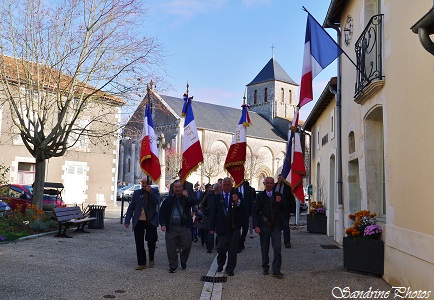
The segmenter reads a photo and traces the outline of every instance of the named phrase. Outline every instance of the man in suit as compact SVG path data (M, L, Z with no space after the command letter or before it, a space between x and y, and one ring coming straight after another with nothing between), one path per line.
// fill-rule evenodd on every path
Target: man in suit
M284 244L286 248L291 248L290 235L290 229L289 224L291 213L295 213L296 209L295 197L292 193L291 188L283 179L282 173L278 175L278 180L274 187L275 192L280 194L285 205L284 220L283 228Z
M146 268L146 252L144 242L146 240L148 244L149 258L149 267L154 267L154 255L156 246L158 221L157 210L157 206L159 202L159 196L154 193L150 184L148 184L149 180L147 176L144 176L141 181L141 189L135 190L125 216L125 227L129 229L131 219L132 217L132 224L135 240L138 265L135 269L138 270L142 270Z
M240 206L242 199L242 195L232 189L232 182L230 178L224 178L222 182L222 193L214 195L214 206L211 214L210 223L210 234L217 233L218 244L217 249L217 262L218 266L217 271L222 273L226 258L226 252L227 256L226 272L228 276L234 276L234 270L236 266L237 258L238 246L240 235L240 213L241 215Z
M191 209L195 204L194 200L182 187L181 180L176 180L173 184L174 193L169 195L163 202L160 209L159 220L162 230L165 234L166 247L169 264L169 273L175 273L178 267L178 261L177 248L180 247L180 260L182 269L186 269L187 265L186 264L191 250L192 238L190 230L192 227Z
M253 224L256 233L260 235L260 240L262 261L263 275L269 275L269 258L270 238L274 254L272 265L273 276L279 278L283 278L281 271L282 258L281 253L281 232L283 228L283 217L285 206L279 193L273 192L274 180L272 177L266 177L264 182L265 186L265 190L261 192L257 195L253 210Z
M243 197L243 201L242 201L240 206L241 210L241 225L242 231L240 237L238 249L238 253L245 249L245 241L247 233L249 229L249 218L251 217L253 205L256 197L256 192L254 188L250 186L248 181L245 180L243 184L237 189L239 193L241 193Z

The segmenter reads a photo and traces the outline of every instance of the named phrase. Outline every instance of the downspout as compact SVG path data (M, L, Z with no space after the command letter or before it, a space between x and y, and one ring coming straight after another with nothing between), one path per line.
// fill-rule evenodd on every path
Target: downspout
M336 95L336 120L337 124L336 128L337 132L337 194L338 206L343 206L343 193L342 156L342 126L341 89L341 78L342 74L341 65L341 56L339 56L337 63L337 88L335 91L332 87L332 85L329 85L329 91ZM328 25L337 31L337 39L339 47L341 47L341 36L340 27L337 25Z

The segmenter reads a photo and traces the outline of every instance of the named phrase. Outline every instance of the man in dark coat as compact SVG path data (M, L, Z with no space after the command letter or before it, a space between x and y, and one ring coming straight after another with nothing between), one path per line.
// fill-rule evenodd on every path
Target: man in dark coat
M266 177L264 182L265 186L265 190L261 192L257 195L253 210L253 224L256 233L260 235L260 240L262 261L263 275L269 275L269 258L270 238L274 254L272 265L273 277L282 278L281 267L282 262L281 249L281 232L283 228L283 223L285 206L281 198L280 194L273 191L274 181L273 177Z
M196 200L192 182L187 181L186 180L182 186L183 190L186 190L189 195L194 199ZM172 183L169 188L169 194L174 194L173 185L175 183ZM182 169L183 168L181 168L178 173L178 177L181 181Z
M240 205L242 201L242 195L232 189L232 182L230 178L224 178L222 186L223 188L223 192L214 196L214 207L211 214L210 225L210 233L212 234L217 233L218 244L217 249L217 262L218 266L217 271L222 273L226 258L226 252L227 254L226 272L228 276L233 276L236 265L241 223L240 222Z
M217 190L210 184L205 185L205 191L203 195L202 200L199 206L199 209L202 213L202 223L203 221L201 240L202 238L202 245L204 244L206 245L207 253L211 253L214 247L214 235L209 234L210 224L210 218L213 207L214 193ZM214 185L218 188L218 184ZM216 193L219 194L220 190Z
M284 220L283 234L284 238L284 244L286 248L291 248L290 235L290 229L289 224L291 213L295 213L296 209L295 197L292 193L291 188L283 179L282 174L279 174L277 183L275 184L273 188L275 192L280 194L285 205Z
M237 188L238 192L242 194L243 200L240 205L241 211L241 221L240 219L242 231L240 237L238 249L238 253L245 249L245 241L249 228L249 218L251 217L254 201L255 201L256 193L255 189L249 185L249 182L245 180L241 186Z
M146 252L144 242L146 240L148 245L149 257L149 267L154 267L154 255L156 246L158 221L157 208L159 201L159 196L153 192L150 183L148 186L148 177L144 176L141 181L142 188L134 191L133 195L125 216L125 227L129 229L131 219L132 217L132 226L134 233L138 265L135 269L138 270L146 269Z
M190 230L192 227L191 209L196 203L194 199L182 188L181 180L176 180L173 184L174 193L168 196L163 202L160 209L159 220L162 230L165 234L166 247L169 264L169 273L175 273L178 267L178 261L177 248L180 247L180 260L182 269L186 269L187 265L186 264L191 250L192 238Z

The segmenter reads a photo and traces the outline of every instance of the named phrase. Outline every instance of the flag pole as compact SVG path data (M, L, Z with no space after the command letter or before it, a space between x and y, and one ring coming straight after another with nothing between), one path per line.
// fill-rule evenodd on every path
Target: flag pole
M150 88L148 82L147 84L147 105L149 105L151 109L150 95ZM147 176L147 185L151 184L150 183L149 177L147 174L146 178Z

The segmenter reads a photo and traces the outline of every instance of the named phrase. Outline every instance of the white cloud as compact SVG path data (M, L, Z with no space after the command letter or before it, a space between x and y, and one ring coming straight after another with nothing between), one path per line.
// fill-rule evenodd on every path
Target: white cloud
M253 6L257 6L270 4L273 1L271 0L242 0L242 4L246 6L252 7Z
M159 5L160 7L158 13L162 14L166 14L179 17L186 18L190 18L200 14L203 14L218 8L225 4L227 0L173 0L160 1Z

